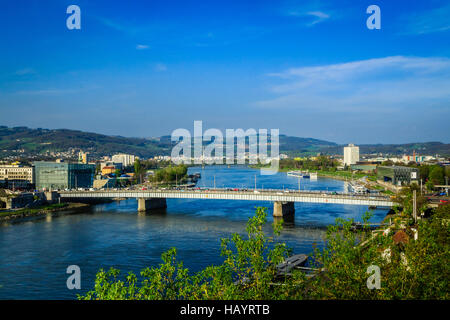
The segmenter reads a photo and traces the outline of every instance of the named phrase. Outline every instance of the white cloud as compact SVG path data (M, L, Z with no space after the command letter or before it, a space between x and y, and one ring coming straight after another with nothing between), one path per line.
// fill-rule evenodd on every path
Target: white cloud
M305 25L309 27L325 21L331 18L331 15L329 11L325 12L321 6L315 5L303 5L300 7L294 8L290 8L284 11L284 14L289 16L301 18L307 21L306 22Z
M313 12L308 12L305 14L314 17L315 17L315 21L314 19L311 23L308 24L311 25L311 26L324 21L330 18L330 15L320 11L311 11Z
M138 44L136 47L137 50L145 50L149 48L149 47L148 45Z
M277 73L270 74L278 83L271 86L269 91L276 97L256 102L255 105L266 108L286 108L304 110L315 112L334 111L363 112L370 113L383 111L389 113L394 113L400 110L408 112L416 108L437 108L450 112L450 58L431 58L395 56L382 58L363 60L337 64L309 67L293 68Z
M430 10L411 14L403 18L403 25L404 31L400 34L411 34L416 35L425 34L448 31L450 30L450 22L449 18L450 14L450 5Z

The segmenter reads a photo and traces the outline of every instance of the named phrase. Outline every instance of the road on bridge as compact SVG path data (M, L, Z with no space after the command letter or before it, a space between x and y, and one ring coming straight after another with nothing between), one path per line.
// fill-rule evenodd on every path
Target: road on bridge
M267 189L254 190L206 189L171 189L165 190L161 189L139 190L131 190L118 189L114 190L74 191L59 191L61 198L147 198L145 199L158 198L193 199L239 200L263 201L282 202L297 202L320 203L359 205L386 207L392 207L394 204L390 197L378 195L316 191L301 191L289 190Z

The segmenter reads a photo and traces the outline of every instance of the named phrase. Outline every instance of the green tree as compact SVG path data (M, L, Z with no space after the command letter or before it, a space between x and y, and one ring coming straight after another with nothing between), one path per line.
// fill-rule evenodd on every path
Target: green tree
M161 169L157 170L154 176L154 180L158 182L174 182L176 181L181 182L185 180L187 175L187 170L188 172L187 166L183 164L175 166L171 166Z
M137 158L134 163L134 167L135 181L139 183L142 183L144 172L144 170L142 166L139 158Z
M436 166L432 166L432 167L429 174L429 178L433 183L435 185L440 185L444 184L444 180L445 173L444 168L438 165L434 165Z
M427 181L428 177L429 177L430 167L429 165L420 165L419 168L420 179L422 179L422 181Z
M284 243L276 243L273 238L281 233L281 223L274 223L273 236L269 237L265 235L263 227L267 221L267 210L263 208L257 208L256 215L249 220L246 229L247 234L245 238L238 234L233 234L230 239L223 239L221 245L221 252L225 259L223 264L218 266L210 266L199 272L191 275L188 269L184 267L182 262L178 262L176 258L176 249L172 248L162 255L163 263L157 267L147 268L141 271L141 280L139 284L136 274L130 273L120 280L120 271L112 268L108 271L101 270L97 273L94 289L79 299L150 299L154 300L167 299L266 299L282 293L283 288L279 288L274 291L270 285L276 273L275 266L285 258L289 252Z
M272 236L263 231L267 215L265 208L258 208L255 215L247 222L246 237L235 233L230 238L222 240L221 251L224 261L221 265L208 267L192 275L176 258L176 249L172 248L162 255L162 263L157 267L145 268L141 273L141 282L132 272L121 279L119 270L113 268L108 271L100 270L96 277L94 288L79 299L195 299L341 299L441 299L448 300L450 296L450 266L448 262L450 258L450 230L449 226L450 204L446 204L439 207L429 219L422 219L411 227L405 227L402 219L394 219L395 223L383 232L373 233L367 224L371 216L370 212L365 214L363 228L356 232L352 227L353 220L337 219L336 224L328 227L325 242L323 248L315 247L310 264L316 268L313 274L307 277L303 272L295 269L290 277L280 277L275 266L291 253L284 243L273 240L281 232L281 224L275 222ZM367 267L377 265L381 271L381 289L371 290L367 287ZM407 234L407 241L395 242L393 235L398 229ZM410 198L410 194L405 192L405 201ZM413 240L415 231L418 239Z
M433 191L434 189L434 185L432 181L430 180L428 180L425 184L426 189L429 191Z

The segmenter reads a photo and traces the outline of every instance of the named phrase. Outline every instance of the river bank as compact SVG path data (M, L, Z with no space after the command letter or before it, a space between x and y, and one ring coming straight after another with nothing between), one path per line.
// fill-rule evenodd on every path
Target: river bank
M53 204L44 206L37 208L28 208L12 211L0 211L0 223L5 222L15 221L26 218L44 216L50 214L62 212L83 210L91 206L90 204L78 203L63 203L59 204Z

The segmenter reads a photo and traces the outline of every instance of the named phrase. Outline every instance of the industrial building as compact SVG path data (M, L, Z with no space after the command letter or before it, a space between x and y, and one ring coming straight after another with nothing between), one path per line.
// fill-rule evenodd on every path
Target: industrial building
M409 185L412 183L417 183L419 180L419 169L415 168L400 166L377 166L377 180L382 182L391 184L395 186Z
M92 187L95 171L95 165L63 162L52 162L38 161L33 163L34 167L35 183L37 189L41 190L46 189L46 190L65 189L88 188Z

